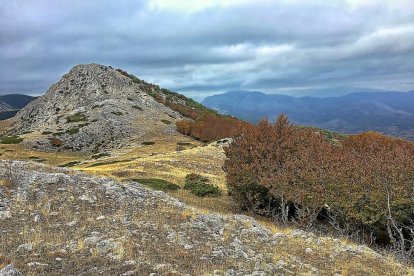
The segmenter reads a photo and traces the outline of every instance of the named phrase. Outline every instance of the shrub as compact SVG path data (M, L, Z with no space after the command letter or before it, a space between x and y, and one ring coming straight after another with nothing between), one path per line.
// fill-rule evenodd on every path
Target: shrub
M119 163L126 162L130 160L111 160L113 161L98 162L88 166L89 167L94 167L107 165Z
M78 127L79 128L81 128L89 125L91 123L81 123L83 124L79 124Z
M201 115L194 121L189 120L185 119L176 123L177 129L180 133L185 135L189 135L204 142L208 142L234 136L238 133L241 126L243 122L233 117L229 116L222 116L210 113L206 113Z
M50 131L44 131L43 130L42 135L46 135L51 134L53 133Z
M52 146L55 147L59 147L63 145L63 141L59 139L55 138L50 138L52 139L49 139Z
M71 123L76 122L88 121L87 120L86 116L82 113L79 112L75 114L67 117L66 116L67 122Z
M142 141L142 145L153 145L156 143L152 141L144 141L143 143Z
M140 107L136 105L133 105L132 108L138 109L138 110L142 111L144 110Z
M240 207L264 215L270 216L282 222L299 222L310 226L314 225L317 219L324 219L345 233L353 234L358 233L362 239L375 237L379 239L384 233L401 254L412 254L414 247L414 210L406 207L413 205L414 161L414 143L407 141L391 138L371 132L345 137L338 146L326 140L324 136L310 129L293 127L286 116L281 115L273 126L267 119L255 125L246 124L241 128L241 133L225 151L227 157L224 167L229 192Z
M66 133L70 134L71 135L75 134L79 132L79 128L71 128L67 130Z
M185 182L184 189L189 190L194 194L201 197L208 196L217 196L221 194L220 190L217 186L210 183L209 179L203 176L197 174L191 173L193 174L188 174L185 179Z
M1 144L17 144L21 143L24 139L17 136L9 136L5 137L2 137L0 141Z
M163 119L160 121L163 122L163 123L168 125L171 124L171 121Z
M5 255L0 254L0 270L2 269L11 263L11 260L4 256Z
M168 181L160 179L151 178L149 179L135 179L131 180L139 183L157 190L167 191L170 190L177 190L181 188L177 185Z
M59 167L72 167L77 165L81 163L80 161L72 161L58 166Z
M177 142L177 145L182 146L192 146L193 144L189 142Z
M90 158L97 159L104 157L107 157L111 155L108 153L100 153L92 155L92 157Z
M119 116L123 115L123 113L119 111L112 111L111 113L115 115Z

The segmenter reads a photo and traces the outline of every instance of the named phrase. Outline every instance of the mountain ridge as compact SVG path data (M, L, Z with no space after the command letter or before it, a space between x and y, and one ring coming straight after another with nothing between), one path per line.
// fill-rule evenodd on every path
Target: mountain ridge
M355 133L372 130L405 138L414 139L414 105L414 92L400 92L396 91L384 92L363 92L353 93L343 96L322 98L314 97L295 97L277 94L267 94L256 91L252 92L246 91L231 91L231 92L208 97L201 102L206 106L246 120L257 121L265 117L273 119L280 113L286 113L296 124L308 125L346 133Z

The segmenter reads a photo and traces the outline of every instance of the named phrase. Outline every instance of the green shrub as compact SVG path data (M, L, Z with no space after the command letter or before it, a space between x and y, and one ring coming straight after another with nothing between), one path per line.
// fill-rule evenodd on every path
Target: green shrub
M208 196L217 196L221 194L220 190L217 186L210 183L209 179L203 176L197 174L191 173L193 174L188 174L185 179L185 182L184 189L188 190L192 193L196 195L201 197Z
M50 131L44 131L43 130L42 135L46 135L51 134L53 133Z
M17 136L9 136L5 137L2 137L0 141L1 144L17 144L21 143L24 139Z
M101 158L103 157L107 157L111 155L108 153L100 153L98 154L92 155L92 158L95 159Z
M78 128L81 128L89 125L89 123L82 123L84 124L80 124L79 123Z
M156 143L152 141L144 141L143 143L142 141L142 145L153 145Z
M163 122L165 124L170 125L171 123L171 121L163 119L160 121Z
M87 120L86 116L82 113L79 112L75 114L67 117L66 116L67 122L71 123L76 122L88 121Z
M200 197L211 196L219 196L221 193L220 189L215 185L211 184L200 184L191 189L191 193L195 194L195 195Z
M144 110L140 107L136 105L132 106L132 107L141 111L142 111Z
M177 145L180 146L192 146L193 144L189 142L177 142Z
M72 161L58 166L59 167L72 167L81 163L80 161Z
M67 130L66 133L70 134L71 135L75 134L79 132L79 128L71 128Z
M36 156L30 156L29 159L34 161L37 162L42 163L46 161L45 159L40 158Z
M170 190L177 190L181 188L177 185L168 181L160 179L151 178L149 179L135 179L131 180L139 183L157 190L167 191Z

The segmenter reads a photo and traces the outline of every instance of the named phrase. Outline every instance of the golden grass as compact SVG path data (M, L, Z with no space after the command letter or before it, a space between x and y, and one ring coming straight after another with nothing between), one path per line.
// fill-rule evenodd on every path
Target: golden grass
M80 161L84 163L73 168L92 174L109 176L121 181L136 178L160 178L183 186L185 176L190 173L197 173L207 177L224 191L221 196L201 198L194 195L185 190L171 191L170 194L188 204L197 207L197 211L183 211L179 216L170 210L164 209L157 209L148 217L134 217L135 223L160 219L176 219L180 221L195 218L197 214L214 212L231 215L239 212L226 194L225 177L222 167L225 156L222 148L211 145L206 146L202 143L180 135L161 137L144 137L144 141L155 141L154 145L123 148L112 152L111 156L93 160L92 154L84 154L68 152L58 153L44 152L26 149L19 145L0 145L0 154L2 159L25 160L35 161L33 157L44 160L45 164L60 165L75 161ZM321 271L332 273L337 272L343 275L374 275L380 272L384 275L414 275L413 271L401 265L394 259L390 257L386 262L378 260L375 256L364 254L359 258L348 253L339 253L334 259L331 255L335 252L335 243L354 245L346 240L321 239L321 243L317 245L307 242L300 238L290 238L284 240L274 248L273 258L275 262L282 260L288 263L294 263L295 259L302 259L315 266ZM55 233L49 229L32 226L35 231L30 231L26 226L18 230L24 232L19 243L32 242L36 248L46 242L52 244L61 244L67 242L67 238L61 233ZM275 225L270 219L254 216L260 223L275 233L289 234L292 228ZM126 258L136 258L137 248L125 241L123 248L115 253ZM172 251L166 251L183 257L191 263L191 258L180 248L176 248ZM96 227L96 221L86 219L82 224L82 231L91 227ZM78 251L82 255L85 250L84 239L78 239L76 246ZM184 150L177 151L177 143L191 143L192 145L184 146ZM93 216L99 216L98 210L81 210ZM231 233L224 231L224 240L230 240ZM71 213L64 220L75 219L76 215ZM105 165L93 166L95 163L118 162ZM312 249L312 255L305 252L306 248ZM78 233L74 236L85 237L85 233ZM117 216L122 217L124 212L120 209ZM90 258L98 258L94 252ZM8 185L3 180L0 185ZM102 225L102 228L109 227L109 225Z

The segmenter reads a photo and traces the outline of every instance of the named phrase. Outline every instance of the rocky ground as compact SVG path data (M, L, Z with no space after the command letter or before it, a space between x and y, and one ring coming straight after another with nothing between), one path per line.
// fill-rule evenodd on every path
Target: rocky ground
M69 150L87 152L95 152L110 148L111 149L142 142L140 138L149 133L176 133L175 122L180 119L181 115L155 100L148 94L154 88L145 82L137 83L111 67L97 64L87 64L85 65L77 65L58 82L52 85L45 94L29 104L16 115L8 131L8 135L21 135L25 139L23 144L28 147L44 150Z
M272 227L264 227L252 218L242 215L223 215L205 212L186 205L162 192L150 190L137 183L119 183L107 178L95 177L68 169L17 161L1 161L0 166L0 224L0 275L13 275L5 272L15 269L26 275L299 275L414 275L413 269L396 262L391 258L377 253L364 246L354 245L342 240L320 237L299 230L285 231Z

